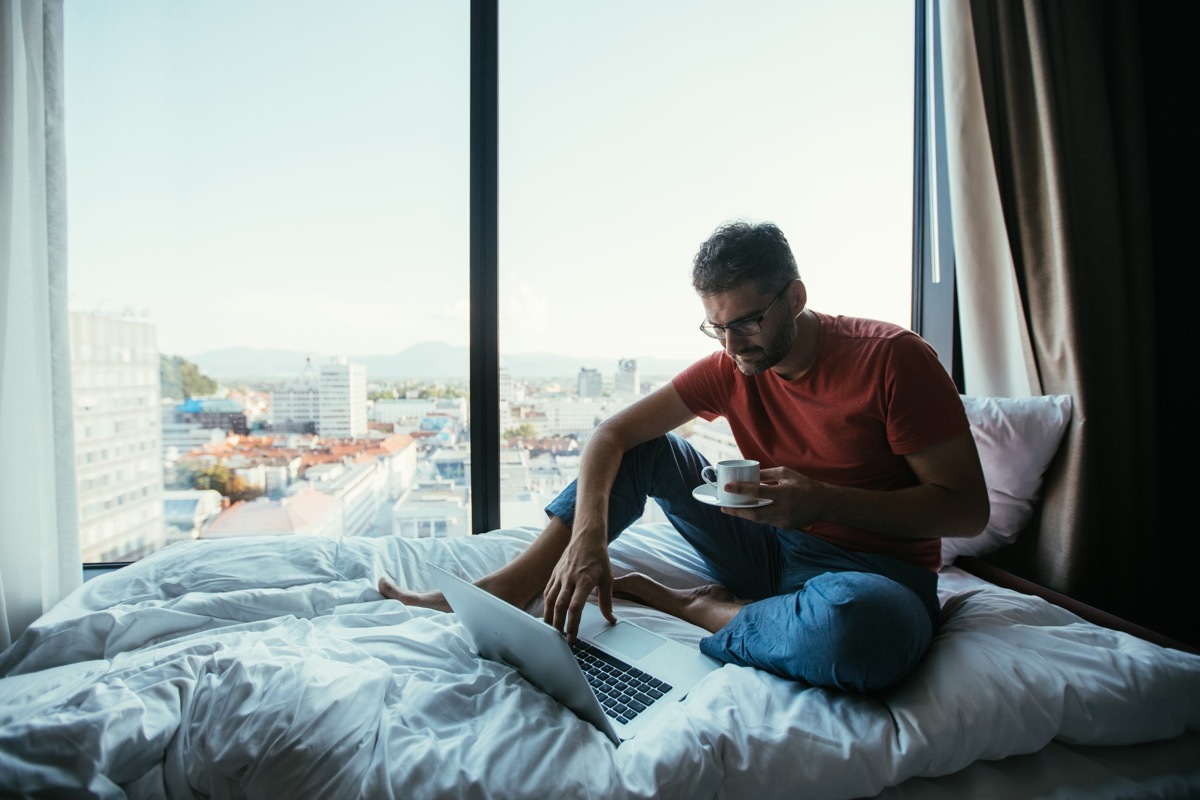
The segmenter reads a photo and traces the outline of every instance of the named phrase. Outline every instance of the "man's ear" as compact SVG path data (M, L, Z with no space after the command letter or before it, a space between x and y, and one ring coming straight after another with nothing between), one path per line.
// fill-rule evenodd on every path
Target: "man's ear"
M806 287L802 280L797 278L789 288L788 293L788 298L791 305L791 309L793 316L797 316L805 310L807 303L807 292Z

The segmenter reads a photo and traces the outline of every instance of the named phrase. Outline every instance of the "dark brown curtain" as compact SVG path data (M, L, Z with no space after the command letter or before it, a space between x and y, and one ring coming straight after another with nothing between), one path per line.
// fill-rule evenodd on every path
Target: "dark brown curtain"
M1160 518L1154 274L1139 25L1136 3L1098 0L971 0L971 16L989 138L1007 235L1034 363L1026 366L1038 376L1043 394L1070 394L1074 400L1074 422L1047 477L1041 516L1013 545L990 558L1004 568L1077 599L1168 634L1163 545Z

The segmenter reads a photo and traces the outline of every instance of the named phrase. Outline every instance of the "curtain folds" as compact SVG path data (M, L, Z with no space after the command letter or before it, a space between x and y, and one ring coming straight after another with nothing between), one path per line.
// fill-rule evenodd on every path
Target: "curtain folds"
M955 244L956 278L961 312L959 326L963 352L972 356L963 363L965 391L978 396L1027 396L1043 394L1032 348L1031 333L1022 299L1004 213L997 166L992 157L993 143L990 136L969 3L942 3L938 14L944 66L943 74L946 115L946 142L952 229Z
M72 421L69 317L66 288L65 150L62 127L63 23L61 0L0 0L0 647L7 647L30 623L82 582Z
M1017 574L1134 620L1153 620L1162 608L1157 588L1161 563L1157 494L1158 435L1154 321L1154 285L1137 11L1134 0L975 0L942 4L940 34L946 55L947 145L952 164L951 191L966 390L974 394L1071 394L1075 402L1073 423L1047 478L1040 523L994 559Z

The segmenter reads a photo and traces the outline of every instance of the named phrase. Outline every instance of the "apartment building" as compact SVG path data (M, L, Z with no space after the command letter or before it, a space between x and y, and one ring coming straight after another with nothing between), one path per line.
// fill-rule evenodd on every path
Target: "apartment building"
M271 430L310 433L316 432L320 411L320 399L321 375L308 358L305 368L297 378L282 385L271 392L270 413Z
M155 325L141 320L86 312L71 312L70 326L76 460L78 481L81 549L83 562L108 562L137 559L157 549L163 544L164 529L159 357Z
M366 436L368 430L367 409L367 382L365 365L348 363L344 357L332 359L320 367L317 433L324 438L357 438Z

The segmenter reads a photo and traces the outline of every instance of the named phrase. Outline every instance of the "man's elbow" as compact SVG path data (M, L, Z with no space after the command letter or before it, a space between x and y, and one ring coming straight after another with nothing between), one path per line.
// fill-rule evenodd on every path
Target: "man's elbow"
M968 538L978 535L984 531L990 519L990 502L986 490L979 492L973 492L964 502L957 531L947 535L955 538Z

